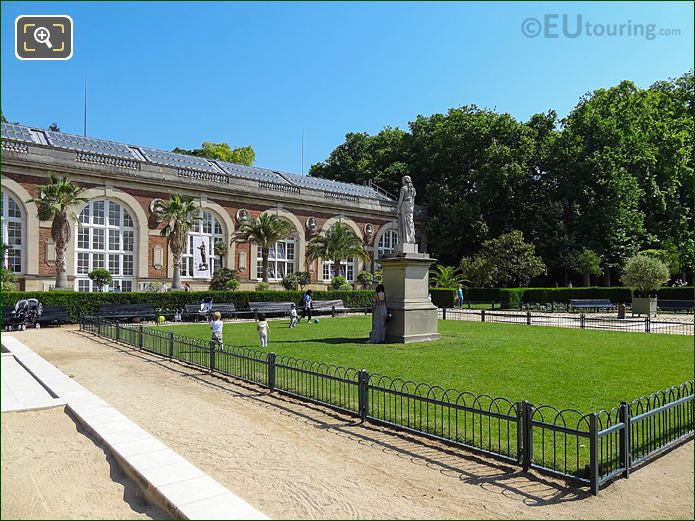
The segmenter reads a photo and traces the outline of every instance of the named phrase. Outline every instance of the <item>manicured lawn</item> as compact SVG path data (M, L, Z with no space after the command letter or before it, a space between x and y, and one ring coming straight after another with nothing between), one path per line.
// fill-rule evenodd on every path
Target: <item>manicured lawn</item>
M693 338L688 336L582 330L506 324L488 324L460 321L440 321L439 326L443 339L437 342L402 345L377 345L363 344L370 331L370 317L321 318L318 324L301 322L296 329L288 329L288 320L272 321L268 352L334 364L459 390L505 397L514 402L526 399L537 405L544 403L560 408L573 408L586 412L608 407L693 378ZM227 323L224 327L225 344L260 349L254 323ZM210 331L208 324L169 326L177 334L209 339Z

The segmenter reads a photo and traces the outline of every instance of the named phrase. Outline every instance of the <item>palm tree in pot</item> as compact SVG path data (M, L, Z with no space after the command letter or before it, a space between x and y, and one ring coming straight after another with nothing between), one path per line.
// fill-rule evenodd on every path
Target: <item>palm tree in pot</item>
M262 281L268 283L268 266L269 252L270 248L274 246L276 242L287 238L294 232L294 228L292 224L275 215L269 214L261 214L258 218L244 220L235 234L235 240L239 240L249 242L256 245L261 249L262 264Z
M362 240L354 233L350 227L342 223L338 222L322 233L312 238L307 245L306 252L307 261L312 261L321 258L327 260L333 261L336 272L336 276L340 275L340 267L342 262L347 260L352 257L357 257L362 259L365 263L369 262L369 256Z
M188 234L200 218L200 208L193 200L185 199L180 194L173 194L168 201L157 201L154 207L155 216L158 221L166 224L159 234L167 238L173 257L173 278L172 289L181 289L181 260L188 244Z
M38 208L37 214L40 220L45 221L52 220L51 229L51 236L55 245L56 259L55 263L56 271L56 289L67 288L67 277L66 250L72 236L72 227L71 220L78 221L72 208L87 202L87 198L79 197L84 189L78 186L66 177L60 178L49 171L49 184L39 187L39 196L28 201L36 203Z

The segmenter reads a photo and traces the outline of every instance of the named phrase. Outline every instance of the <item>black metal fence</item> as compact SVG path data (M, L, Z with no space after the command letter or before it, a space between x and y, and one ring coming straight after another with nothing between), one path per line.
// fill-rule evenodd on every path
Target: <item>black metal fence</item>
M228 346L220 346L201 340L135 324L122 324L95 316L84 316L79 320L81 330L163 356L246 381L358 417L363 421L407 431L509 462L589 486L593 494L597 494L600 487L612 479L629 476L631 470L693 436L693 383L689 382L620 405L608 411L586 414L573 410L560 410L548 405L535 406L527 401L513 402L507 399L468 393L332 365Z
M685 335L694 335L694 322L657 320L649 317L620 319L603 317L595 317L582 313L577 316L554 315L549 313L515 312L492 311L488 310L473 310L450 308L439 308L439 318L447 320L462 320L495 323L509 323L525 325L534 325L584 329L655 333Z

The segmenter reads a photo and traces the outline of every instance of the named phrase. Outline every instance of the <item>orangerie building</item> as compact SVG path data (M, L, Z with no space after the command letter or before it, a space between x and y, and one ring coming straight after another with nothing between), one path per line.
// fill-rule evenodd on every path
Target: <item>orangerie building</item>
M19 290L49 290L55 280L55 250L52 243L49 222L38 221L36 204L28 201L39 195L39 187L48 183L48 172L67 177L84 188L83 196L89 201L76 211L77 218L67 253L68 284L80 292L95 290L87 274L96 267L107 268L122 291L137 291L151 287L153 282L170 282L173 275L172 256L165 238L160 236L161 225L153 216L154 202L175 193L195 198L202 210L201 218L190 235L188 249L182 263L182 282L188 282L193 289L207 289L210 278L193 278L193 236L207 236L212 273L220 264L237 270L243 289L252 289L260 278L262 260L257 246L231 239L242 220L264 213L276 214L294 225L292 237L276 244L271 253L269 275L270 285L277 285L288 272L309 271L314 288L325 287L335 273L333 263L321 259L308 263L305 257L306 243L338 221L346 224L363 240L370 255L369 264L352 258L341 269L351 283L360 271L377 269L379 256L393 252L398 241L395 198L376 187L344 183L196 157L143 147L12 124L2 123L2 224L3 240L9 247L4 260L6 266L17 274ZM221 260L213 254L213 245L219 240L228 244L227 256ZM422 230L424 211L417 207L416 227ZM425 232L419 234L421 251L427 251Z

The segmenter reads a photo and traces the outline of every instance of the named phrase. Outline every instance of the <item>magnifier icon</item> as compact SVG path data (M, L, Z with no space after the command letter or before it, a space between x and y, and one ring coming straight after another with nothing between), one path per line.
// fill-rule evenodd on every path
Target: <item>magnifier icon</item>
M34 32L34 37L37 42L45 44L49 49L52 49L52 45L50 41L50 34L49 30L44 27L38 27Z

